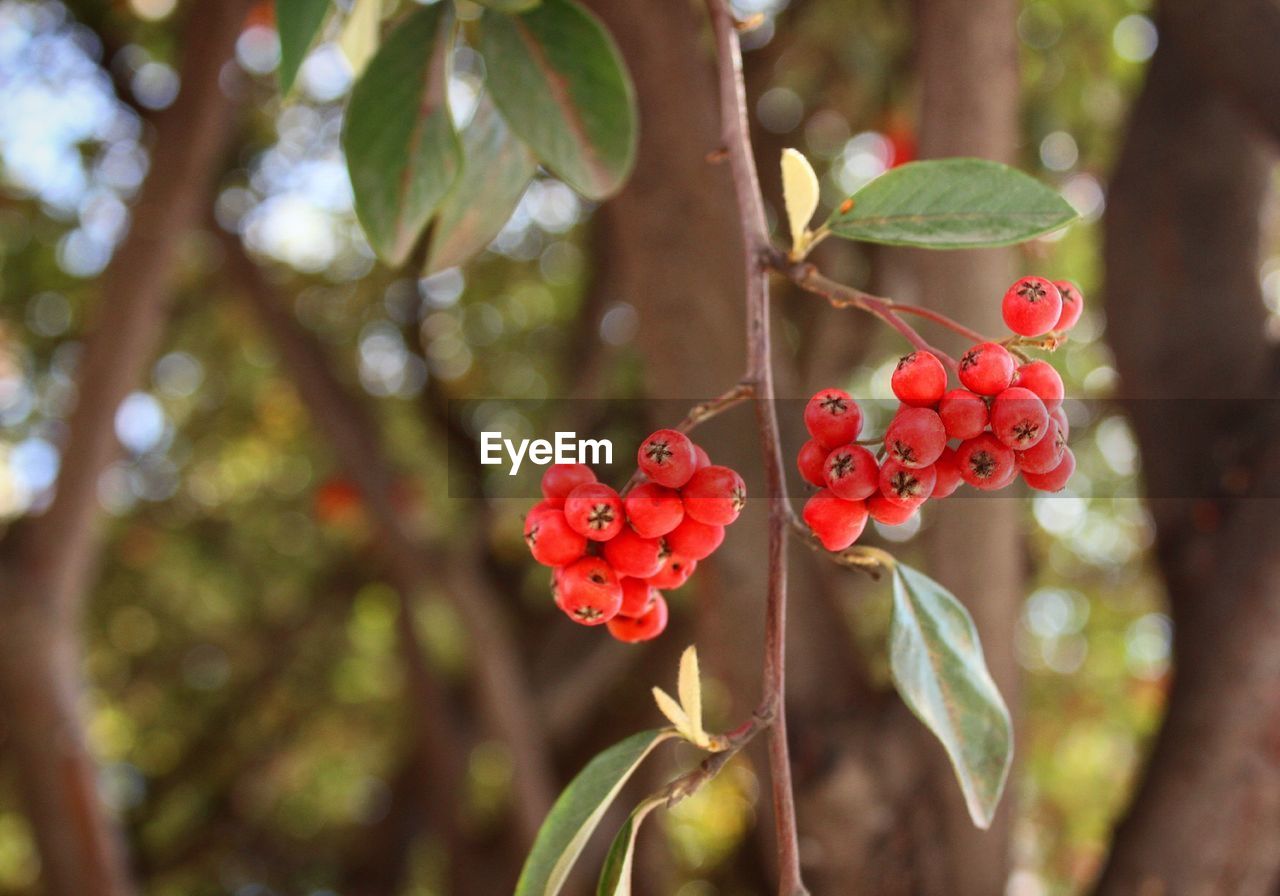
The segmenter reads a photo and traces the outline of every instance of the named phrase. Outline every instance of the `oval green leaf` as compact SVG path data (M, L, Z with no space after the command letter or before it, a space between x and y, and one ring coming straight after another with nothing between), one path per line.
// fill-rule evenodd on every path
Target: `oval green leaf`
M500 111L514 131L552 172L589 199L603 199L617 191L631 171L636 148L637 124L634 90L618 49L604 27L592 14L572 0L545 0L537 8L518 16L488 13L482 19L478 46L486 65L488 87Z
M908 163L890 170L856 192L847 211L834 213L826 224L833 234L850 240L937 249L955 249L1001 246L1019 243L1064 226L1076 217L1075 211L1058 193L1017 169L994 162L970 157Z
M276 25L280 46L279 76L282 93L287 94L291 89L306 54L314 42L332 5L331 0L275 0Z
M893 574L894 609L890 637L891 668L896 687L910 709L939 738L955 770L971 816L976 826L985 829L990 825L1005 784L1012 760L1013 734L1009 712L985 664L977 630L967 610L948 590L918 571L898 563Z
M343 144L354 193L356 214L375 252L391 264L401 264L457 176L461 166L461 150L447 104L447 89L453 22L450 4L440 3L416 9L391 33L353 88L343 133Z
M669 728L636 734L610 747L592 759L560 795L543 824L522 870L514 896L555 896L563 886L574 863L617 794L643 759L662 741L676 736Z
M631 896L631 883L635 844L639 829L645 817L662 803L662 799L649 799L642 803L633 811L616 836L606 856L597 887L597 896Z
M464 154L461 174L442 203L432 233L425 273L429 275L449 267L461 265L487 246L498 233L514 211L537 168L536 162L524 144L514 137L506 123L488 98L484 96L477 107L474 117L462 134Z

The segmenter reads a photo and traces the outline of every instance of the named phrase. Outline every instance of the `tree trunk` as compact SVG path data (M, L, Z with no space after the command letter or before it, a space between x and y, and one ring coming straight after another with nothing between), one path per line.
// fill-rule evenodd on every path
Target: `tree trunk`
M77 375L78 401L69 421L56 495L46 512L15 527L12 544L6 544L0 609L0 708L9 723L22 792L39 850L46 891L69 896L115 896L133 891L116 825L103 804L82 718L85 699L78 626L83 597L99 554L97 479L118 454L112 420L121 401L138 385L162 333L181 241L201 219L209 197L212 177L231 132L232 105L219 80L249 5L248 0L193 5L181 77L182 90L173 106L157 119L150 173L133 210L133 226L104 277L95 330L89 335Z
M1219 12L1201 21L1181 13L1160 18L1160 43L1132 117L1109 195L1105 246L1109 327L1127 407L1138 438L1157 537L1157 551L1175 625L1174 678L1167 714L1134 801L1116 833L1112 853L1096 890L1101 894L1275 894L1280 879L1280 706L1275 698L1280 666L1280 528L1273 502L1248 496L1275 496L1280 485L1280 418L1273 408L1277 381L1258 278L1261 204L1266 194L1270 160L1251 127L1249 91L1242 97L1220 92L1234 83L1211 66L1218 52ZM1274 48L1278 33L1259 18L1252 37ZM1274 65L1275 54L1252 62Z

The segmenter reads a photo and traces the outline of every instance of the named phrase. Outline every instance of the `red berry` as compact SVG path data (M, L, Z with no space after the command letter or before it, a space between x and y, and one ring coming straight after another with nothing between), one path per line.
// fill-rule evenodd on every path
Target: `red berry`
M546 500L556 507L563 507L565 499L570 491L580 484L595 482L597 477L588 465L576 464L552 464L543 474L541 482L541 491Z
M1010 469L1015 469L1014 452L991 433L983 433L976 437L962 442L956 450L956 459L961 478L966 482L980 489L987 490L1003 487Z
M810 497L803 508L803 519L825 548L830 551L841 551L853 544L862 533L868 516L865 502L843 500L827 489L822 489Z
M631 526L625 526L610 540L604 543L602 551L603 556L619 576L643 578L656 574L661 568L665 558L661 540L657 538L647 538L640 536Z
M1010 330L1023 336L1032 337L1043 335L1053 329L1062 311L1062 299L1057 287L1050 281L1040 277L1029 276L1021 278L1010 287L1003 298L1002 307L1003 318Z
M934 499L941 499L949 496L954 493L962 482L955 451L948 446L933 466L936 474L936 481L930 497Z
M930 497L936 484L936 471L932 465L921 468L908 468L890 458L886 459L880 470L879 489L881 494L891 502L911 507L918 507Z
M1050 412L1050 417L1058 423L1064 439L1069 438L1070 427L1070 423L1064 408L1059 406L1058 408Z
M985 429L989 420L988 406L983 398L966 389L954 389L947 392L939 402L937 410L949 439L962 439L973 438Z
M996 397L991 407L991 431L998 439L1010 448L1025 450L1037 444L1048 430L1048 413L1039 397L1029 390L1021 387L1011 387Z
M609 632L616 640L627 643L638 643L654 639L663 632L668 622L669 612L665 599L658 593L652 604L644 614L635 618L619 615L608 622L607 627Z
M866 500L866 506L870 517L880 524L890 526L897 526L905 523L916 513L916 506L898 504L890 501L882 494L877 493Z
M621 579L620 584L622 591L622 601L618 615L635 618L642 616L650 607L654 599L658 595L658 591L646 581L636 578L627 577Z
M1053 366L1044 360L1034 360L1017 368L1014 381L1015 385L1029 390L1040 398L1049 412L1056 410L1062 403L1065 391L1061 377Z
M541 564L554 567L568 564L583 556L587 547L587 539L570 527L563 512L559 509L550 508L537 512L530 512L525 521L524 538L535 560Z
M905 404L920 407L931 407L939 401L946 390L947 374L942 364L936 356L926 351L915 351L901 358L897 364L891 378L891 387L896 397Z
M675 430L662 429L653 433L642 442L637 452L637 460L640 470L654 482L672 488L679 488L689 480L697 466L697 457L694 445L686 435Z
M564 510L569 526L592 541L607 541L615 536L624 525L622 501L614 489L602 483L592 482L576 486L565 499Z
M640 536L647 538L657 538L665 535L677 526L683 518L685 511L679 492L653 482L644 482L634 487L627 495L624 502L625 513L631 525Z
M889 457L910 468L920 468L928 466L936 460L946 445L947 435L941 419L935 411L925 408L906 407L901 409L886 430L884 444Z
M1070 477L1074 473L1076 464L1073 452L1069 447L1064 449L1062 458L1058 465L1048 473L1040 474L1026 472L1022 474L1024 481L1031 487L1038 490L1052 492L1059 491L1064 488Z
M825 485L838 497L851 502L866 499L878 489L879 471L875 456L865 447L853 444L834 449L827 455L824 466Z
M824 389L812 396L804 409L804 422L810 435L824 445L831 448L856 440L861 430L862 420L861 410L848 393L838 389Z
M724 538L724 526L710 525L687 516L677 527L665 536L664 541L669 551L696 561L708 557L720 546Z
M687 558L675 553L671 553L666 557L663 568L655 575L648 578L648 583L659 590L672 590L678 588L684 584L696 569L697 561Z
M575 621L585 625L599 625L607 622L618 614L622 601L622 589L615 573L608 563L598 557L585 557L566 567L560 572L557 593L559 606Z
M1053 329L1057 331L1068 331L1078 322L1083 310L1083 295L1077 286L1069 281L1054 281L1054 286L1058 289L1062 299L1062 311Z
M1056 420L1051 418L1048 425L1048 430L1044 438L1034 446L1028 449L1016 452L1015 461L1019 470L1025 473L1044 474L1053 470L1060 462L1067 443Z
M695 462L695 469L700 469L710 465L711 461L707 452L700 445L694 444Z
M830 450L816 439L810 439L800 449L797 456L797 466L802 477L809 484L821 487L825 485L825 462Z
M712 465L697 471L680 492L684 503L686 516L711 525L728 525L736 519L745 504L746 494L745 484L739 474L726 466Z
M995 395L1009 387L1012 381L1015 366L1013 357L1001 344L986 342L975 345L963 355L958 365L958 373L961 383L968 389L980 395L990 396Z

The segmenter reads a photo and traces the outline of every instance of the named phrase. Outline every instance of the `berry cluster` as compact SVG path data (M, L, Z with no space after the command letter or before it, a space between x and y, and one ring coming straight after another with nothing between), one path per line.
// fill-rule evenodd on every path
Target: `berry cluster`
M668 608L661 591L681 587L693 573L699 561L711 555L724 539L724 527L736 520L745 502L745 485L738 473L727 467L712 464L706 452L677 430L661 429L648 436L638 448L639 482L623 495L597 480L593 471L585 464L557 464L548 468L541 481L543 499L527 513L523 535L536 561L553 568L552 589L556 603L573 621L590 626L606 624L612 637L632 644L659 636L667 624Z
M913 352L898 361L890 384L901 405L885 433L879 458L857 441L862 425L862 411L846 392L827 388L812 396L804 411L804 421L811 438L800 450L796 462L803 479L821 489L806 502L802 517L827 550L844 550L859 538L869 517L885 525L902 525L929 498L946 498L965 482L981 490L996 490L1011 484L1019 474L1030 487L1046 491L1062 490L1075 468L1075 459L1067 444L1069 424L1062 407L1065 386L1055 368L1041 359L1019 365L1004 344L984 341L968 350L957 365L961 388L948 389L947 371L937 357L926 351ZM1068 331L1079 319L1083 300L1074 284L1024 276L1005 295L1002 308L1006 324L1020 336L1035 337Z

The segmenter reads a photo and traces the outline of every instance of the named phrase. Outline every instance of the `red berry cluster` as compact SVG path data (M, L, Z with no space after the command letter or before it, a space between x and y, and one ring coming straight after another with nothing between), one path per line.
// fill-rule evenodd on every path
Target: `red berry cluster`
M542 476L542 500L527 513L523 535L536 561L553 568L553 595L558 606L574 621L589 626L606 624L613 638L631 643L653 639L665 629L669 610L661 591L681 587L693 573L699 561L711 555L724 539L724 527L737 519L746 499L745 485L738 473L727 467L712 464L706 452L677 430L661 429L648 436L637 451L641 481L623 496L598 480L585 464L555 464Z
M829 388L814 394L803 411L810 438L801 448L796 461L803 479L821 489L808 500L802 513L805 521L827 550L842 551L858 540L869 517L887 526L904 524L927 499L949 497L964 482L982 490L1000 489L1012 483L1019 473L1029 486L1044 491L1060 491L1075 470L1075 458L1066 443L1070 425L1062 408L1064 385L1056 369L1041 359L1018 365L1004 344L983 342L963 354L957 369L962 388L948 389L947 372L937 357L925 351L912 352L897 363L890 384L901 405L885 433L880 457L856 442L862 426L862 411L846 392ZM1076 286L1028 276L1014 284L1003 299L1004 318L1011 329L1025 337L1064 332L1078 321L1083 301Z

